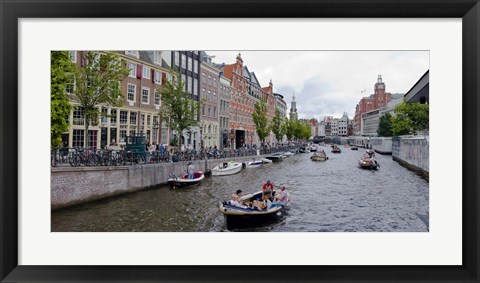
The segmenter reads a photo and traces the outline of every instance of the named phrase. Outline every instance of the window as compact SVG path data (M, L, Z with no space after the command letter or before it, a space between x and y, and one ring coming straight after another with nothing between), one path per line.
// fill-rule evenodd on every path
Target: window
M213 109L215 110L213 110L214 116L215 119L216 117L216 107L215 105Z
M193 71L194 73L198 73L198 61L196 60L192 61L194 62L194 66Z
M161 95L159 91L157 90L155 90L154 97L154 104L156 105L160 105L161 97Z
M126 128L121 128L119 132L120 136L119 141L123 143L126 141L127 132Z
M73 79L68 82L67 81L66 88L66 93L68 94L72 94L74 92L75 88L75 81Z
M212 85L212 79L210 75L208 77L208 85Z
M73 111L73 125L85 125L84 114L84 108L82 107L80 107Z
M127 125L128 112L127 111L121 110L120 113L120 124L123 125Z
M189 58L188 63L188 70L191 71L192 71L192 66L193 62L192 58Z
M183 84L186 80L186 76L183 74L181 74L181 81ZM185 91L187 89L187 85L185 82L184 87Z
M187 82L188 92L191 93L192 93L192 78L190 77L187 78Z
M127 87L127 100L130 101L135 101L136 87L136 85L132 84L128 84Z
M101 111L101 124L104 125L108 124L108 112L107 108L102 108Z
M151 116L149 115L147 115L147 121L146 119L147 125L147 127L149 127L151 123L150 119L151 121Z
M202 107L202 115L205 116L205 104L203 104Z
M150 79L151 77L151 71L150 67L144 66L143 67L143 78Z
M127 55L131 55L137 57L138 59L138 51L129 50L127 51L126 52Z
M161 52L159 51L154 51L154 63L160 65L161 63Z
M142 104L149 104L149 98L150 88L142 87Z
M186 69L186 55L184 54L180 55L182 56L181 63L181 67L184 69Z
M211 108L209 105L208 110L208 117L211 117Z
M193 85L193 93L194 95L198 95L198 81L195 77Z
M173 52L175 53L175 57L174 60L175 60L174 62L176 66L180 66L179 60L179 56L180 56L178 51Z
M154 79L155 83L160 84L161 84L162 80L162 77L160 71L155 71L154 76L155 76Z
M77 59L76 61L76 51L69 51L69 57L72 62L76 63Z
M129 70L129 76L132 77L136 77L136 64L132 63L129 62L128 64L127 62L127 66Z
M72 146L75 147L83 147L84 141L84 130L75 130L74 128L72 138Z
M216 78L213 78L213 86L216 87L217 87L217 83Z
M117 124L117 110L115 109L111 109L110 114L110 122L111 126L116 126Z
M133 112L131 112L130 115L130 125L136 125L137 121L136 123L137 118L136 120L137 116L137 113Z

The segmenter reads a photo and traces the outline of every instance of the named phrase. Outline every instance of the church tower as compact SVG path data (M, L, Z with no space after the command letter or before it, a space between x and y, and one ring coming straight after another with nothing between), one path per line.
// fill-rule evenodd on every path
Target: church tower
M292 120L296 120L298 119L298 115L296 105L295 97L295 93L293 91L293 95L291 103L290 115L290 119Z

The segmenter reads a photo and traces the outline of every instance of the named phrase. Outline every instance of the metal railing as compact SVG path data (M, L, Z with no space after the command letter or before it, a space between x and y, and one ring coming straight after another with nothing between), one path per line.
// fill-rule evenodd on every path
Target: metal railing
M284 151L289 151L296 150L307 145L305 144L258 147L244 147L237 149L226 148L222 150L216 149L190 150L179 151L167 150L146 151L144 154L135 154L129 151L125 150L97 149L81 148L62 148L51 151L51 167L64 166L70 166L74 167L85 166L91 167L98 166L121 166L141 164L161 163L215 159L257 156L257 150L259 155L266 155Z

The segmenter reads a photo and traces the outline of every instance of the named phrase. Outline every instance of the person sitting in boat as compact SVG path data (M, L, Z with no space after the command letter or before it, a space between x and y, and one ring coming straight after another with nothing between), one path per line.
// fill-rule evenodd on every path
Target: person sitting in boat
M234 195L233 193L230 202L230 204L236 206L244 208L248 208L246 206L241 203L241 196L242 190L238 189Z
M228 167L228 163L226 162L223 163L223 168L227 168Z
M280 192L277 194L275 194L275 201L271 204L270 208L277 206L286 206L288 197L286 192L285 191L285 187L286 186L282 185L280 187Z
M262 191L262 200L266 200L268 199L273 200L273 191L274 187L270 180L267 180L265 184L263 184Z
M190 161L188 164L187 170L188 178L189 179L194 179L194 167Z

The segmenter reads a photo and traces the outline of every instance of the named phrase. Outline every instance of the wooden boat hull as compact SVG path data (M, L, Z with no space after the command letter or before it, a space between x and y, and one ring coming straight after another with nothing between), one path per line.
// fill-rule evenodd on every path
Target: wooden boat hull
M276 221L283 219L285 215L285 206L276 206L267 210L256 210L249 208L241 208L231 205L226 202L220 204L219 210L224 216L227 225L227 229L246 228L256 227L263 226ZM242 200L261 200L262 191L247 195L243 197L242 196ZM288 202L290 198L290 195L288 195Z
M311 160L314 161L324 161L328 160L328 157L324 156L311 156Z
M363 169L376 170L378 170L378 165L374 164L373 164L368 160L359 160L359 167Z
M330 152L334 153L338 153L336 154L341 153L341 150L333 150Z
M202 172L195 172L194 175L194 179L188 179L188 175L185 175L181 178L169 178L168 181L170 188L178 188L185 187L193 185L200 184L203 180L205 176Z

